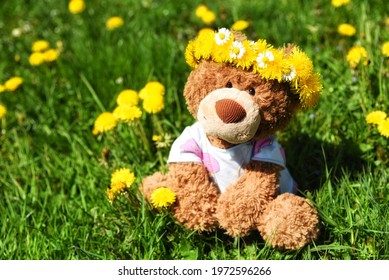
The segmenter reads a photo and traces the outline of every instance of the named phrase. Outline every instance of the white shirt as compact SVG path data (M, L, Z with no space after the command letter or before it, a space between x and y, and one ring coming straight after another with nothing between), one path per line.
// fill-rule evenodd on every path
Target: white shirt
M290 192L288 193L296 193L296 184L286 167L284 150L274 137L270 137L264 140L255 141L255 140L239 144L227 149L223 149L213 146L208 139L201 126L197 121L192 126L186 127L182 134L175 140L169 153L168 163L179 162L196 162L204 164L210 174L212 180L219 188L221 192L225 191L227 186L237 181L244 171L244 167L252 160L270 162L281 166L283 169L280 173L280 193Z

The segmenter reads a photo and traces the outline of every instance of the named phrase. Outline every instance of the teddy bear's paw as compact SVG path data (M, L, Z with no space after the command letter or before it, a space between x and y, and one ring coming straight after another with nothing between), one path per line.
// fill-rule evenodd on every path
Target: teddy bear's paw
M228 190L219 197L216 215L221 227L226 230L226 233L234 237L240 237L248 235L250 231L255 230L262 212L266 203L263 199L256 197L249 193L242 191L238 191L235 189L226 189Z
M162 187L166 187L167 185L167 176L159 172L156 173L143 179L142 184L140 188L140 191L149 202L151 202L151 195L155 189Z
M173 211L178 222L182 224L190 230L209 231L213 230L219 225L215 216L217 200L219 196L219 192L218 190L209 179L209 176L204 166L197 163L191 163L173 163L169 164L168 183L169 183L168 187L176 194L176 202Z
M211 231L215 230L218 226L218 222L215 216L215 204L211 203L202 203L198 201L196 202L189 199L181 198L183 199L178 199L178 202L174 209L174 215L178 222L182 224L187 228L191 230L204 231Z
M290 249L295 250L311 242L316 239L319 231L318 228L318 217L316 209L311 205L309 200L289 193L286 193L279 196L274 200L268 204L261 217L258 229L261 233L264 239L273 246L283 249Z

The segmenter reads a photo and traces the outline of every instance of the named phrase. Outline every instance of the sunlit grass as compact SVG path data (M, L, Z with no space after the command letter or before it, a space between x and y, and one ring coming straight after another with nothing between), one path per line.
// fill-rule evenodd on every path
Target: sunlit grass
M201 1L186 1L179 4L175 1L85 1L86 9L77 15L68 10L68 1L38 1L9 0L0 2L0 84L14 76L23 77L23 83L14 91L0 92L0 103L7 108L6 115L0 121L0 237L0 259L389 259L389 230L387 224L389 217L389 141L364 119L368 113L379 110L389 113L389 61L381 52L381 45L389 39L389 6L382 1L353 1L336 9L329 1L213 1L207 6L217 17L209 27L231 27L237 20L246 20L250 25L244 30L251 39L264 38L277 47L290 42L296 43L309 55L322 78L324 89L318 107L298 115L287 130L279 134L280 141L286 149L289 168L300 187L300 194L311 198L320 213L321 235L317 241L297 251L281 251L267 246L257 233L242 239L229 238L222 230L201 234L183 229L166 210L156 211L138 195L137 188L142 178L156 171L165 171L169 146L158 146L152 135L163 136L166 143L178 136L185 126L193 122L182 95L189 68L185 63L184 52L187 43L201 28L209 26L194 14ZM166 87L165 108L156 114L144 113L135 124L120 123L111 131L98 135L92 135L95 120L100 113L114 110L119 92L128 88L140 91L148 81L159 81ZM119 197L111 204L106 196L111 174L119 168L130 168L137 179L125 195ZM38 40L47 40L52 48L60 49L60 54L55 61L34 66L29 63L32 44ZM347 59L347 53L355 45L364 47L368 55L368 64L361 63L352 69ZM337 32L338 24L351 23L356 29L356 35L347 38ZM106 29L107 20L115 16L123 18L123 25L111 30Z

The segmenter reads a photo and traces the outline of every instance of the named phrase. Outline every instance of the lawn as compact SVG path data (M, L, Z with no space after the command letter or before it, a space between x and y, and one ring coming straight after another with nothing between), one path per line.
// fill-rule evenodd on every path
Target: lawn
M85 0L86 9L77 14L69 12L68 1L44 0L1 0L0 5L0 86L0 105L7 110L0 118L0 259L293 259L389 259L389 127L385 131L366 121L366 115L375 111L389 112L389 51L383 52L381 46L389 40L389 7L384 0L353 0L341 7L333 7L330 0L270 1L209 1L205 3L215 16L214 22L206 23L194 13L202 1L112 0ZM299 185L299 195L310 198L318 210L320 218L320 237L315 242L296 251L285 251L270 248L256 232L245 238L230 238L221 230L209 233L191 232L178 225L167 210L157 211L137 196L137 189L143 177L158 171L166 171L170 144L193 119L187 110L182 93L190 68L185 61L184 54L187 43L203 28L231 27L236 20L246 20L250 24L244 31L251 39L263 38L277 47L292 42L298 45L308 54L322 78L323 92L317 107L298 114L287 129L276 135L287 151L289 169ZM124 88L140 92L149 81L158 81L165 86L164 109L153 113L139 105L143 116L129 123L120 122L111 130L101 133L94 131L95 120L102 112L113 112L117 97ZM125 195L119 196L111 203L105 194L113 173L120 168L129 168L136 178ZM54 52L50 58L32 61L32 45L39 40L46 40ZM353 46L362 46L367 54L351 66L349 52ZM349 36L338 33L338 25L349 23L355 28L355 33ZM106 27L107 20L116 15L124 21L122 25L112 29ZM6 89L6 81L13 77L22 77L22 84Z

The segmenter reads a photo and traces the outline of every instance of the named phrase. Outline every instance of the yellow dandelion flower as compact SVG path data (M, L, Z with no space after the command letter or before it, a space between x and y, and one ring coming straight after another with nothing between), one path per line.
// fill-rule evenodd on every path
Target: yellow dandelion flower
M138 119L142 116L142 112L139 107L136 106L120 105L114 109L113 114L117 119L125 122L132 121L136 119Z
M7 110L5 106L1 104L0 105L0 120L2 117L3 119L6 114Z
M85 10L86 6L84 1L82 0L71 0L68 5L68 7L69 11L73 14L79 14L83 12Z
M271 50L273 47L269 44L268 44L266 40L262 39L257 40L253 46L253 49L258 53L265 52L267 50Z
M60 54L58 50L53 49L50 49L46 50L43 54L45 63L46 62L52 62L56 60L58 59L56 58L58 58Z
M175 193L168 188L164 187L160 187L160 188L155 189L150 196L152 204L155 208L158 208L167 207L171 205L176 201L176 197Z
M116 100L116 101L119 106L124 105L131 106L135 106L137 105L139 100L138 93L134 90L129 89L125 89L120 92Z
M257 59L257 44L253 41L248 40L244 40L243 42L243 46L246 50L246 51L241 59L236 62L237 66L239 66L245 69L247 69L251 68L252 65L255 64L255 60Z
M185 52L185 59L187 63L190 67L194 68L197 66L198 62L194 55L195 45L196 45L194 41L190 41L187 46Z
M198 32L197 37L204 35L203 33L210 33L214 34L214 30L210 28L206 27L205 28L201 28Z
M366 122L371 124L375 124L377 125L384 121L387 116L387 114L385 112L377 110L370 113L365 117Z
M4 92L6 89L4 85L0 84L0 93Z
M240 20L236 21L232 26L231 29L233 30L240 31L244 30L249 26L249 22L244 20Z
M296 47L294 47L291 54L286 59L286 74L284 68L284 79L293 81L295 78L295 85L300 80L305 80L309 78L312 74L313 68L313 64L309 57L306 54Z
M331 2L332 6L337 7L339 7L347 4L352 0L332 0Z
M50 46L49 42L45 40L37 40L39 41L35 41L32 46L32 52L41 52L47 50Z
M213 47L214 41L213 37L215 33L211 28L204 28L199 31L195 40L194 41L190 41L186 49L185 56L186 61L191 67L195 68L197 65L199 60L204 59L209 59L212 54Z
M244 48L244 52L240 58L237 56L234 61L235 65L239 67L240 67L244 69L248 69L252 66L256 59L257 55L256 51L255 50L255 42L250 41L245 39L242 43L242 47Z
M23 83L23 79L20 77L12 77L4 83L4 86L6 90L10 91L14 91Z
M196 8L195 12L196 16L200 18L204 16L204 14L208 11L208 7L204 5L200 5Z
M44 61L44 54L40 52L36 52L32 53L29 57L29 63L33 66L37 66L43 63Z
M124 20L120 17L117 16L109 18L106 22L106 28L109 30L111 30L119 27L123 25L124 24Z
M147 98L149 94L150 95L156 94L160 95L164 95L165 91L165 86L161 83L157 81L149 81L139 92L139 98L143 100Z
M225 28L220 28L218 32L214 34L214 38L212 41L214 40L215 44L213 44L212 54L211 54L213 61L220 63L224 63L230 61L230 54L232 45L234 41L234 36L231 32L231 31Z
M317 73L315 73L308 78L300 82L297 90L299 94L300 102L302 106L304 109L308 109L313 107L316 106L320 95L321 94L322 86L320 79L320 75Z
M389 120L388 118L384 120L379 123L377 128L378 128L379 133L383 136L387 138L389 138Z
M345 36L351 36L355 35L356 31L355 27L354 26L350 24L344 23L345 24L340 24L338 27L338 33Z
M126 168L120 168L115 171L111 176L111 180L110 187L106 189L106 195L110 202L113 202L119 193L120 194L126 192L127 189L134 183L136 178L135 177L133 172Z
M106 194L109 201L112 202L115 200L116 196L115 192L114 192L109 188L106 189Z
M152 138L152 140L156 142L162 140L162 136L158 135L153 135Z
M118 121L114 115L112 113L108 112L103 112L97 117L94 124L94 128L92 133L95 135L111 130L116 126Z
M212 31L208 31L202 30L204 31L199 32L198 36L196 40L196 44L194 46L194 56L197 60L204 59L209 59L212 53L214 42L213 38L215 33Z
M381 51L384 56L389 57L389 41L388 41L384 43L383 44L381 48Z
M212 24L216 19L216 17L215 13L209 10L204 13L204 14L201 18L201 19L204 23L210 25L208 24Z
M265 52L259 53L256 60L257 62L255 66L256 71L265 79L275 79L281 81L286 62L283 58L283 54L280 50L276 49L266 50Z
M354 68L361 62L365 63L366 65L368 61L368 57L367 52L365 48L360 46L354 46L349 50L347 54L346 59L349 63L352 68Z
M155 114L159 112L164 109L164 96L160 94L157 92L150 92L143 100L143 105L142 103L144 110L148 113Z
M134 183L136 178L134 174L130 169L126 168L122 168L115 170L115 171L111 176L111 190L117 192L121 192L127 188L128 188Z

